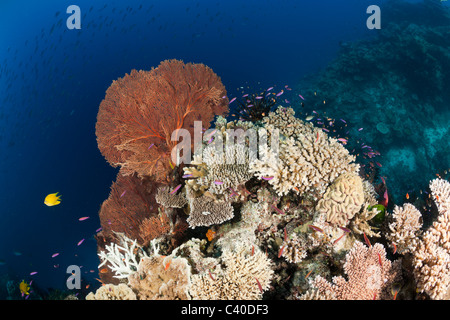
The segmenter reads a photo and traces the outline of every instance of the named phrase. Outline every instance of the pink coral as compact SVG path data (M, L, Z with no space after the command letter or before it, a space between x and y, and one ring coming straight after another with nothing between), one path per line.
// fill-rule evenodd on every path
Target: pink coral
M321 295L325 295L332 296L339 300L355 300L392 299L393 297L390 291L392 284L400 279L401 275L401 261L399 260L392 262L386 258L386 252L384 246L378 243L370 247L367 247L359 241L355 241L354 245L346 255L346 261L344 265L344 270L348 277L348 280L341 276L333 277L332 284L319 275L313 280L312 285L317 288Z

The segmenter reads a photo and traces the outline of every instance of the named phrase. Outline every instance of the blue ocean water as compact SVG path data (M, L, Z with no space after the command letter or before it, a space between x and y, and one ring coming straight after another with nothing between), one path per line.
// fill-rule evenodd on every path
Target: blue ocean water
M186 62L203 63L211 67L221 78L231 98L241 89L257 91L273 85L280 89L287 85L294 87L304 77L324 69L338 54L340 43L375 38L379 31L367 29L368 5L383 5L386 1L365 0L323 1L290 0L208 1L204 0L146 1L37 1L5 1L0 4L0 270L0 286L8 279L18 283L24 279L45 291L49 288L66 289L67 265L82 266L84 285L90 284L92 289L99 285L97 267L99 262L96 252L95 230L99 228L98 209L109 193L111 182L115 180L117 170L109 166L98 150L95 133L95 123L99 105L112 81L135 69L149 70L165 59L180 59ZM81 10L81 30L69 30L66 26L67 6L77 4ZM61 205L47 208L43 202L46 194L58 192L62 195ZM0 290L0 298L7 297L3 286ZM80 222L79 217L91 217Z

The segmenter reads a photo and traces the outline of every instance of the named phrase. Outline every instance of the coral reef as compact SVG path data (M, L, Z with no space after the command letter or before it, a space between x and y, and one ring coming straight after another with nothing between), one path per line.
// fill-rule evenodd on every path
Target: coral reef
M423 191L424 199L407 195L405 204L394 201L389 197L385 176L381 185L373 184L378 171L370 172L358 162L354 150L350 151L345 138L338 139L312 122L313 116L304 121L296 117L294 109L280 106L274 111L249 114L247 118L231 121L219 116L209 131L212 116L225 112L224 88L218 84L218 78L208 67L167 60L150 72L134 72L113 84L100 108L98 146L109 162L122 167L108 199L104 202L99 213L103 230L97 234L100 278L105 285L87 299L132 299L145 300L174 299L298 299L302 300L385 299L448 299L450 280L449 208L450 184L442 178L431 181L429 194ZM167 161L173 145L168 131L182 128L193 129L193 120L201 120L203 138L192 155L192 163L174 163ZM175 101L178 105L172 113L158 114L159 110L147 106L157 98L165 105ZM131 98L135 99L121 116L124 122L118 122L115 108ZM256 150L251 148L253 141L244 132L265 132L260 137L266 143L258 143ZM373 127L376 132L385 136L393 128L384 123ZM162 133L165 142L143 134L145 130ZM129 121L131 117L148 129L137 130ZM185 82L195 78L199 81L189 91ZM138 90L149 89L157 91L143 95ZM123 92L125 96L111 100ZM244 133L240 140L236 132ZM261 105L261 111L270 105ZM105 115L111 116L109 124ZM120 123L123 129L115 128Z
M292 190L300 194L308 192L314 192L320 195L324 193L329 184L340 175L347 172L357 173L360 167L352 161L356 158L349 154L348 150L334 138L330 138L323 131L309 125L305 125L299 120L294 120L294 111L290 108L279 107L275 113L269 114L267 122L277 128L286 139L281 142L279 153L275 153L272 149L267 151L265 159L258 159L251 163L250 170L259 178L270 177L269 182L279 195L285 195Z
M370 39L351 42L341 42L339 54L324 70L313 77L306 78L297 85L309 106L319 106L326 99L326 117L344 118L348 125L346 129L348 136L354 138L347 141L349 149L356 148L359 152L358 162L364 165L376 164L371 157L367 157L367 150L361 149L361 139L366 146L371 146L383 155L383 167L379 169L382 176L389 177L390 184L395 187L390 191L392 200L399 201L413 185L422 189L426 188L430 176L443 169L447 169L450 158L448 137L450 128L448 124L450 96L449 78L450 74L450 42L447 32L450 21L450 15L447 8L437 1L419 1L415 3L404 1L391 1L384 6L383 13L385 23L376 36ZM377 129L364 131L364 136L356 130L361 127ZM314 119L315 124L321 121Z

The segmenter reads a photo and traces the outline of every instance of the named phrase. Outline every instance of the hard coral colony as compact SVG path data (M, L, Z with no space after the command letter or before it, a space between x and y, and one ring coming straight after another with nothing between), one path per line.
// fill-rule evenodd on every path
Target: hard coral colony
M97 234L100 276L104 286L88 295L86 299L272 299L281 297L285 299L443 299L447 297L450 280L450 253L449 230L450 184L444 179L433 180L430 185L431 195L438 209L438 219L424 233L419 211L411 204L395 208L393 213L380 220L380 212L386 210L371 183L360 176L360 167L344 145L310 122L305 122L296 117L293 109L280 106L274 111L270 111L271 103L265 104L264 115L249 112L248 117L230 121L223 117L227 115L229 100L219 77L207 66L168 59L150 71L134 71L113 82L100 106L96 130L98 147L110 164L121 168L100 211L102 231ZM245 138L240 144L211 147L213 139L231 140L229 130L265 129L273 135L277 128L281 138L277 152L263 146L257 146L263 157L252 159L249 155L250 140ZM174 163L170 154L177 142L171 134L185 128L193 136L196 121L201 121L204 133L215 118L214 126L201 143L203 154L195 153L192 163ZM249 103L262 103L260 96L254 96ZM218 162L220 151L227 162ZM239 108L252 107L244 103Z

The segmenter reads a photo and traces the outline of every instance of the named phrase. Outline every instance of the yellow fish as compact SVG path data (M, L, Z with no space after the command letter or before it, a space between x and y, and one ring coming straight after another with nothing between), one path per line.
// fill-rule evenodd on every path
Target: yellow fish
M47 195L44 201L44 205L45 204L48 206L53 206L58 205L61 201L60 196L61 198L61 195L57 195L58 193L59 192L55 193L54 193Z
M23 295L29 295L30 293L29 294L30 287L23 279L19 286L20 291L23 297Z

